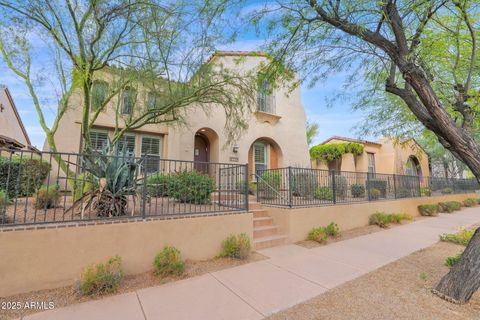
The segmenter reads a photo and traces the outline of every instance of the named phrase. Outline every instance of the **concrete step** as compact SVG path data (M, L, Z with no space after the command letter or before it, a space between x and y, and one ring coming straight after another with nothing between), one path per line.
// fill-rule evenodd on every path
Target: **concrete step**
M262 204L257 202L249 201L249 209L263 209L263 208Z
M254 209L249 211L253 213L253 217L255 218L266 217L271 217L268 214L267 210L263 209Z
M258 250L272 247L280 245L285 244L288 238L284 235L277 235L275 236L265 237L254 239L254 246L255 250Z
M271 226L266 226L258 227L254 227L253 233L253 237L254 239L258 238L267 237L278 235L278 226L273 225Z
M257 218L254 218L253 221L254 228L258 227L267 226L272 226L273 224L273 219L270 217L261 217Z

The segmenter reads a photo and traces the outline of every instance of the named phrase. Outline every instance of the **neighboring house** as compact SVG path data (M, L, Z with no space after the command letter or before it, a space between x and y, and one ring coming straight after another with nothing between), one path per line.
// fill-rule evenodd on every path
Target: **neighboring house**
M428 155L414 139L408 139L401 141L395 141L394 139L384 138L377 142L334 136L321 143L321 145L344 143L357 143L363 145L363 153L359 155L354 155L351 153L344 154L340 160L336 161L325 162L317 160L312 160L312 168L330 170L337 170L352 172L363 172L385 174L410 175L419 176L430 176L429 163Z
M133 153L139 157L144 154L166 159L228 163L249 164L249 178L253 179L253 174L256 170L297 165L309 166L308 148L306 138L306 117L298 88L291 92L285 87L274 88L273 94L258 93L257 105L253 107L255 111L248 115L248 129L234 144L226 145L227 139L223 129L227 118L221 106L213 106L206 110L189 106L186 119L186 125L178 126L168 126L160 124L149 124L125 134L121 142ZM60 122L55 138L58 151L80 153L82 141L80 128L81 120L81 93L75 93L69 104L69 109ZM208 62L221 65L225 68L240 72L254 69L267 59L264 54L245 52L216 52ZM106 110L101 112L95 123L91 136L94 147L100 147L112 133L115 127L115 111L116 99L112 99ZM134 92L135 99L123 98L121 110L127 114L134 108L146 108L144 101L148 104L150 98L148 92ZM158 169L158 163L147 163L147 170L152 172ZM104 86L109 84L104 81ZM241 55L244 59L238 59Z
M35 147L32 146L28 135L8 88L4 85L0 85L0 148L5 148L13 151L20 150L32 150L37 151Z

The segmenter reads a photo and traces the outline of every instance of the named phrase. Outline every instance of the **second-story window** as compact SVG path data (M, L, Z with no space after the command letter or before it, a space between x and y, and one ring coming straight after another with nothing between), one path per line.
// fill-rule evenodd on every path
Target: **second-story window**
M135 135L129 134L125 134L118 140L117 145L118 149L120 152L124 152L129 156L135 156Z
M136 99L136 91L131 88L127 88L123 91L122 96L122 114L131 114L135 105Z
M158 107L158 95L153 92L149 92L147 96L147 107L149 110L154 109Z
M275 112L275 108L274 97L272 88L271 84L269 80L265 78L263 78L260 83L259 86L257 94L257 110L260 111L274 114Z
M375 154L373 153L367 153L368 159L368 172L370 175L374 175L376 170L375 165Z
M99 80L95 80L93 83L92 92L92 106L93 110L98 110L103 107L104 104L107 98L108 90L108 83L104 81Z

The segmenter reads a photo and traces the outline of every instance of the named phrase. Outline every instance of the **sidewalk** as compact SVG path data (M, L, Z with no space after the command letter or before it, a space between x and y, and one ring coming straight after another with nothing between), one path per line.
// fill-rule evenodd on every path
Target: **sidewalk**
M133 292L35 314L23 318L26 319L69 319L94 319L137 320L166 319L170 320L185 319L226 319L230 320L245 319L259 319L314 297L328 290L423 248L431 246L437 242L441 233L454 231L459 227L480 223L480 208L469 208L453 214L447 214L434 218L425 219L402 226L312 249L291 245L277 247L259 251L269 259L159 286L144 289Z

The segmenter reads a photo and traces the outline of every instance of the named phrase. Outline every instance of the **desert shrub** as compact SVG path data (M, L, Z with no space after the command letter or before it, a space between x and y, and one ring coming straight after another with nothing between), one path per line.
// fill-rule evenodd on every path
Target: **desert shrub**
M330 224L326 226L324 230L327 235L332 237L336 237L340 235L340 230L337 224L333 222L330 223Z
M322 200L333 201L333 192L331 188L327 187L319 187L315 192L314 197L315 199Z
M90 266L85 269L81 276L81 279L79 285L79 290L82 295L98 295L116 292L122 282L124 274L122 267L122 259L118 255L109 259L106 263L102 263Z
M375 188L370 188L369 191L369 195L371 200L376 200L380 198L381 192L381 191Z
M467 198L469 199L466 199L462 202L463 206L468 207L472 207L477 205L477 200L472 198Z
M413 220L413 216L410 215L405 213L395 213L390 215L392 223L400 224L401 222L405 220L407 221L411 221Z
M292 194L295 196L305 197L309 198L313 197L316 190L318 186L318 180L316 174L313 172L309 171L309 169L305 170L301 169L292 169L293 171L291 181Z
M442 194L451 194L453 193L453 189L449 187L445 187L447 188L443 188L441 191Z
M179 275L183 274L184 270L184 263L181 257L180 251L174 247L165 246L162 251L155 256L153 264L154 265L155 273L160 276Z
M47 209L56 207L59 199L60 199L60 195L59 186L55 184L56 185L45 185L39 188L34 197L34 203L36 208Z
M460 210L462 206L462 203L457 201L445 201L447 202L442 202L438 203L439 208L439 212L446 213L452 213L453 211Z
M98 183L97 179L90 173L86 172L84 173L79 174L76 178L73 178L73 200L76 201L78 200L87 193L96 190L98 187Z
M365 196L365 186L360 184L355 184L351 185L351 193L354 198L361 198Z
M423 205L419 205L418 208L419 211L422 216L437 216L438 214L439 208L438 204L425 204Z
M261 180L263 181L276 191L280 190L281 182L281 176L279 172L273 171L264 171L261 176Z
M397 189L396 196L398 198L407 198L412 197L412 191L406 188L402 188L398 190Z
M420 187L420 195L423 196L431 196L431 192L430 188L426 187L422 187L421 189Z
M29 155L22 158L18 156L6 157L0 157L0 189L5 190L10 198L14 198L18 196L31 196L44 182L47 177L50 170L50 164L47 162L35 157L31 157Z
M383 212L376 212L369 217L369 224L372 225L378 225L379 227L386 228L392 221L391 215L387 214Z
M348 186L347 178L341 175L340 175L334 174L336 175L330 175L329 178L329 185L333 190L333 177L335 181L335 195L337 199L342 199L346 197L347 196Z
M227 257L239 259L246 259L249 255L251 250L251 246L250 239L244 232L236 236L231 235L225 239L222 243L222 250L220 254L221 257Z
M321 243L326 241L328 236L326 231L324 227L318 227L310 230L310 231L308 234L307 239Z
M146 189L148 194L155 197L168 197L173 190L175 185L175 179L178 175L162 174L155 174L147 178L147 185Z
M462 257L463 253L464 252L460 252L453 256L451 256L446 258L445 265L451 268L452 267L459 262Z
M459 232L453 233L447 233L440 235L440 240L442 241L449 242L466 246L470 240L473 236L476 230L476 228L466 229L468 228L463 228L458 231Z
M0 224L2 224L7 223L6 210L7 206L11 203L11 201L8 196L8 195L4 190L0 190Z
M213 178L205 174L195 171L183 171L175 175L173 190L169 190L169 195L181 202L201 204L209 203L211 194L214 190L215 186Z
M386 197L387 183L385 180L377 179L368 179L366 185L367 189L372 189L372 188L376 189L380 192L379 197L385 198Z

